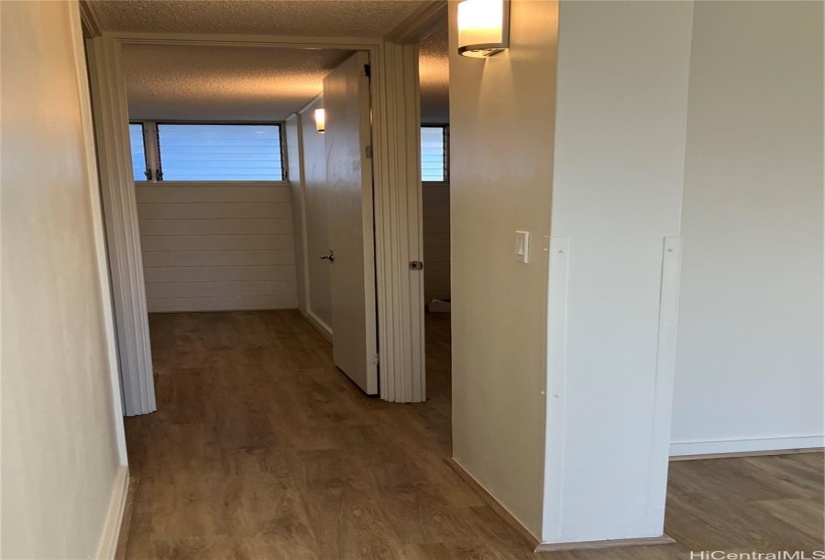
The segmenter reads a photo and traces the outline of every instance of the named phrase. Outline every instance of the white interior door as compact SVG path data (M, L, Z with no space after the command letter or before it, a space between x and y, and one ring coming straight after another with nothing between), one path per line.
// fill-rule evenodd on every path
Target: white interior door
M360 52L353 55L324 79L324 107L326 115L326 132L327 182L330 189L329 210L330 244L333 260L330 260L334 359L335 364L367 394L376 394L378 389L374 229L372 167L368 154L370 143L370 109L369 80L365 67L369 62L367 53Z

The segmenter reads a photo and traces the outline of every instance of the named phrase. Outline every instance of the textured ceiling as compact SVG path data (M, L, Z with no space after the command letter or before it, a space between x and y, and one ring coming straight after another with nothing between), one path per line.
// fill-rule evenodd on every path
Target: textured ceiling
M301 108L322 91L323 78L353 52L330 49L325 50L237 47L145 45L124 45L123 50L123 73L128 94L130 118L137 120L233 120L241 121L283 120ZM420 49L420 62L422 121L430 123L445 123L449 121L449 78L446 27L422 41Z
M123 64L131 118L165 120L283 120L321 92L323 77L350 55L352 51L240 47L148 45L124 45ZM266 34L330 36L383 36L426 2L415 0L123 0L93 0L92 4L102 28L107 31ZM448 78L447 33L445 26L421 42L420 70L422 94L422 120L433 123L448 121Z
M353 51L236 47L144 45L124 45L123 50L123 68L129 103L130 118L140 120L284 120L321 92L323 78Z
M419 67L421 94L421 112L423 123L449 123L449 78L448 35L446 24L421 42L419 48Z
M120 31L166 33L264 34L342 37L382 37L427 2L415 0L113 0L92 0L91 4L103 31Z

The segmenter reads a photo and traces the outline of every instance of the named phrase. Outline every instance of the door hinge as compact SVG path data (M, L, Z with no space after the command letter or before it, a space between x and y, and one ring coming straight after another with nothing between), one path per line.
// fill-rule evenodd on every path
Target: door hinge
M368 78L372 77L371 76L371 67L369 64L365 64L364 67L364 76L366 76Z
M365 152L366 158L370 158L369 159L373 158L373 150L372 146L366 146L365 148Z
M372 362L374 365L378 365L380 361L379 356L379 354L375 354L373 357Z

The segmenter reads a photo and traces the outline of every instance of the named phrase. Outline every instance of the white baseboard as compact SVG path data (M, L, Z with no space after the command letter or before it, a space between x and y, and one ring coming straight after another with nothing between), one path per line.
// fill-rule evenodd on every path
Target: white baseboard
M95 558L99 560L114 560L119 538L121 525L126 505L126 499L128 491L129 477L128 466L122 465L118 469L113 486L113 489L103 529Z
M766 452L780 452L784 451L791 452L811 448L815 449L825 447L825 436L802 436L757 438L721 440L672 442L670 446L670 455L672 459L684 456L748 454Z
M333 333L331 328L315 314L312 311L308 310L305 316L307 320L328 342L333 343Z

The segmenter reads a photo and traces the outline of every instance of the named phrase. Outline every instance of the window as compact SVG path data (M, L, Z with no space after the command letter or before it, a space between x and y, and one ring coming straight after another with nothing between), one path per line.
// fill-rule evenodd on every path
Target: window
M448 130L447 126L423 126L421 129L421 160L422 181L427 182L443 182L448 180L448 175L447 138Z
M155 179L159 181L285 181L283 162L280 124L251 123L247 124L165 123L130 124L135 180L145 180L143 170L149 168L157 170ZM144 144L150 153L144 153Z
M134 177L134 181L142 181L147 180L147 166L144 141L144 132L142 123L129 123L129 129L132 161Z

